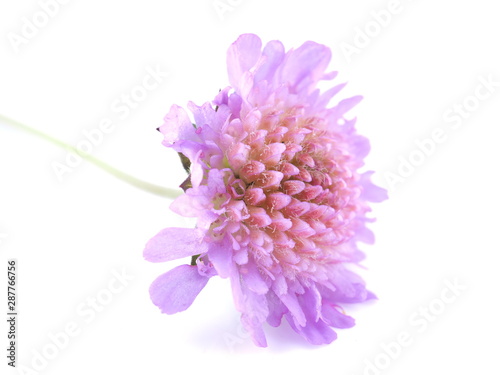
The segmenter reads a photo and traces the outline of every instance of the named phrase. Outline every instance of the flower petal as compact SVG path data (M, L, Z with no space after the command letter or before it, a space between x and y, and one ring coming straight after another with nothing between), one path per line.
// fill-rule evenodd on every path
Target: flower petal
M365 288L364 284L358 283L354 283L350 284L345 283L344 285L340 285L337 290L333 291L325 288L320 290L320 292L324 298L334 303L354 303L363 302L372 299L376 299L376 296Z
M307 288L304 293L298 296L298 300L306 317L308 321L313 322L318 321L320 316L322 299L320 294L316 287L315 288L314 283L311 287Z
M263 279L261 274L258 268L253 259L249 259L247 263L243 266L240 266L240 273L246 285L249 289L257 294L264 294L270 289L266 283Z
M337 85L324 92L319 98L317 104L316 102L316 107L321 109L326 107L329 103L332 98L343 88L344 88L347 83L348 82L346 82Z
M342 100L334 107L331 109L335 110L336 115L339 117L343 116L346 113L362 100L364 98L360 95L356 96Z
M266 57L263 63L258 69L255 75L255 81L265 80L271 82L275 76L275 72L283 60L285 55L284 48L283 44L279 41L275 40L267 43L263 50L262 55Z
M260 347L267 347L267 341L263 330L262 325L266 320L269 312L265 295L258 295L247 289L244 292L245 308L241 318L243 326L250 334L254 343Z
M151 262L163 262L204 253L208 251L208 243L204 241L205 234L201 229L179 228L166 228L159 232L158 234L148 241L144 250L143 255L145 259Z
M321 79L330 60L331 56L331 52L329 48L323 45L309 41L297 49L289 52L285 60L282 75L283 80L288 81L291 87L293 87L295 92L303 90L308 91L309 87Z
M164 135L163 145L170 147L177 141L194 140L198 139L193 126L185 110L181 107L174 104L171 106L170 110L164 119L164 124L157 129Z
M282 295L278 295L283 304L288 308L289 312L286 316L290 315L297 324L299 326L305 326L307 323L307 319L300 305L296 294L292 293L287 293Z
M274 327L278 327L281 323L282 318L285 313L287 313L288 309L281 301L273 291L269 291L266 295L268 303L269 309L269 314L267 318L267 323Z
M321 311L322 319L329 325L333 327L340 328L350 328L354 326L355 322L353 318L339 311L331 304L327 303L323 303Z
M384 189L373 184L370 179L371 175L375 172L371 171L367 171L361 175L360 183L364 189L361 194L361 198L365 199L372 202L380 202L384 200L388 199L387 191Z
M304 326L297 326L294 320L289 314L285 314L286 318L290 325L295 331L303 336L310 343L315 345L328 344L335 340L337 336L336 332L331 329L326 323L320 320L316 322L312 321L308 321Z
M185 265L181 265L158 277L152 284L149 290L151 298L154 304L160 308L163 313L172 314L186 310L192 304L196 297L205 286L210 278L200 275L196 266Z
M261 49L262 43L259 37L253 34L243 34L232 44L228 51L227 58L229 81L234 88L240 87L244 73L249 71L257 62L261 55Z
M211 262L212 262L220 277L225 278L229 277L231 273L234 266L232 257L233 251L232 244L229 235L226 235L223 239L210 243L208 247L208 255Z

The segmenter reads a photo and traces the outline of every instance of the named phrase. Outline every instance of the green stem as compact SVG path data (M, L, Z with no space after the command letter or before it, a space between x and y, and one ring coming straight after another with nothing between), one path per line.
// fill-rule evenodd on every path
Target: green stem
M98 167L117 178L133 186L153 194L173 199L182 194L182 190L176 190L164 187L140 180L109 165L89 154L76 149L76 148L40 131L23 124L0 114L0 121L35 135L51 143L76 154L80 156L84 159Z

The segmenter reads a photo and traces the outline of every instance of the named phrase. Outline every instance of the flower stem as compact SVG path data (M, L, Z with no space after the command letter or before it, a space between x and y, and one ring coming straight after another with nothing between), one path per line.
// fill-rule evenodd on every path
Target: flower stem
M70 145L64 142L33 128L14 120L0 114L0 121L17 128L37 136L51 143L80 156L84 159L117 178L127 183L140 189L156 195L173 199L183 194L182 190L176 190L149 183L136 178L113 167L94 157L88 153L81 151Z

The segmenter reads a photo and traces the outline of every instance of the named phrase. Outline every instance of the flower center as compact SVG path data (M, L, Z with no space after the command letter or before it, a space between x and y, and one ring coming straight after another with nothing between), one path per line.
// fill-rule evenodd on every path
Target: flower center
M335 262L341 259L341 249L333 249L353 236L348 224L357 211L357 190L353 188L356 177L349 168L349 156L342 148L342 139L335 139L323 129L322 123L314 118L303 119L286 114L279 116L272 114L263 118L255 129L247 123L245 131L229 150L227 159L232 173L225 179L226 194L219 194L213 201L215 211L224 208L225 222L220 221L213 224L212 233L217 234L230 223L238 225L229 231L234 239L239 237L239 242L248 243L248 247L259 265L264 268L276 262L293 274L298 270L312 270L317 262ZM331 144L339 147L334 149Z

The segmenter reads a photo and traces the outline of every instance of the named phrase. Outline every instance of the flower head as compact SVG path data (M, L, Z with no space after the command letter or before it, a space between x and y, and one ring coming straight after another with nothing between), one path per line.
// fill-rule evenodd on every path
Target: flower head
M358 173L369 148L367 139L357 134L354 127L355 120L343 117L362 98L358 96L339 101L333 108L326 106L345 84L338 84L322 94L316 87L319 80L332 80L337 73L325 73L330 59L330 50L322 45L308 41L297 49L286 52L280 41L271 41L262 49L261 41L256 35L244 34L229 49L227 58L230 87L221 90L213 102L198 106L189 102L195 125L183 108L173 105L159 130L164 134L163 144L188 158L190 162L190 177L183 185L186 192L172 203L171 209L180 215L197 218L197 228L166 228L149 241L144 252L146 260L158 262L194 255L195 264L176 267L154 281L150 290L152 301L168 314L186 310L213 275L230 279L236 308L242 315L242 322L258 346L267 346L262 323L279 326L284 316L292 328L313 344L329 343L337 337L333 328L351 327L355 321L344 313L339 304L361 302L374 297L365 287L361 278L346 268L346 264L359 262L364 255L356 246L356 241L373 242L373 235L365 226L369 209L367 202L385 200L386 192L369 182L370 172Z

